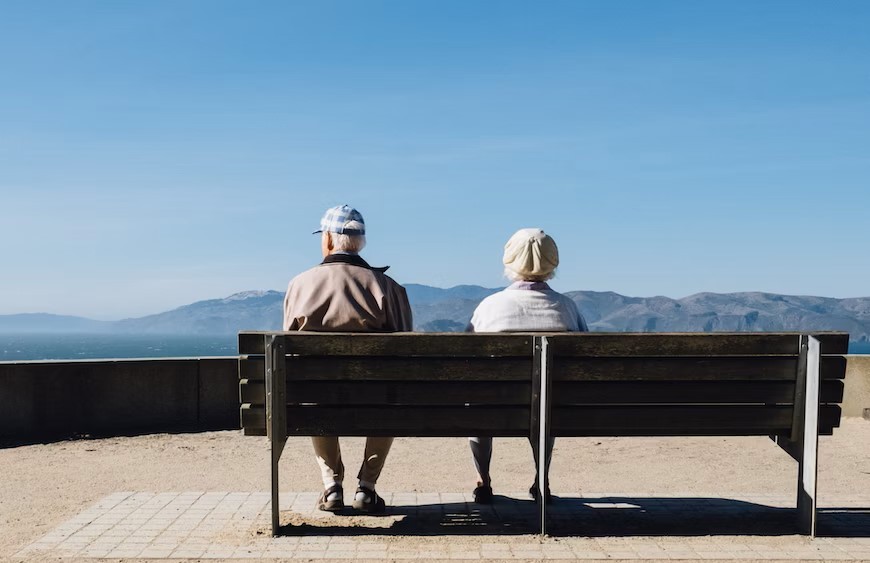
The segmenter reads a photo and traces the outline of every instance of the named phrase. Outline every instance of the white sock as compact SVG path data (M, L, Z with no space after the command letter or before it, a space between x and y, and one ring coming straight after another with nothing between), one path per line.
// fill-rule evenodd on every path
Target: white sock
M326 497L327 502L328 501L342 500L342 494L339 490L339 492L333 492ZM334 481L333 482L324 484L326 490L327 490L336 485L340 487L342 485Z

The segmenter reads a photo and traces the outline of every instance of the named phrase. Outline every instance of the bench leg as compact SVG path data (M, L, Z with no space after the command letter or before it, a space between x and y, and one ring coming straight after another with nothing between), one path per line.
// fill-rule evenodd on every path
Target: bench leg
M271 499L272 521L272 535L277 536L280 528L279 495L279 461L287 440L286 407L286 366L285 345L283 337L276 335L265 335L265 349L266 371L265 377L266 393L266 401L267 433L271 447Z
M273 440L271 444L271 507L272 535L277 536L280 528L279 491L279 462L282 451L286 442L286 438L279 440Z
M801 362L805 371L804 400L802 405L796 404L794 408L802 411L802 423L798 446L801 452L799 463L797 501L798 523L801 532L814 538L816 532L817 498L818 434L820 359L820 342L811 336L801 336Z
M548 445L550 433L550 382L548 374L548 367L551 357L547 337L536 337L534 341L533 378L532 403L531 408L532 417L531 422L531 441L537 467L536 482L538 486L538 519L541 535L547 535L547 515L546 492L549 488L548 477L549 462L548 455Z
M539 493L547 490L548 484L548 467L546 454L548 449L546 443L542 449L541 447L540 437L530 440L532 447L533 455L535 462L536 470L534 486L538 487ZM541 535L546 535L547 531L547 506L545 500L545 495L539 494L537 500L537 521ZM544 485L540 485L543 481Z

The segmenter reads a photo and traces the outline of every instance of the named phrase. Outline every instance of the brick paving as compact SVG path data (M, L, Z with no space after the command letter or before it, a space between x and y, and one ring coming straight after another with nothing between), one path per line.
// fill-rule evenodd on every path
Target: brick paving
M521 493L498 496L491 506L473 504L469 493L395 493L385 496L390 508L384 516L332 515L314 510L316 493L282 493L282 536L272 538L270 530L269 494L260 492L188 492L166 493L122 492L107 496L18 552L18 558L266 559L463 560L612 560L616 559L731 560L870 560L870 493L839 498L826 497L820 512L819 537L813 540L795 534L793 499L770 495L722 496L623 494L608 493L560 495L551 506L551 536L542 539L535 534L536 506Z

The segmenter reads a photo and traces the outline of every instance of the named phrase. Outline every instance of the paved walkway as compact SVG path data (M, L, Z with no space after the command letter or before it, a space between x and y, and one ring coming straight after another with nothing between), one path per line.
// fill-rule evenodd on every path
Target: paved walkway
M182 558L393 559L537 559L560 560L583 559L836 560L870 560L870 491L859 495L846 498L825 498L826 506L820 510L819 537L813 540L795 534L793 499L762 495L719 497L594 494L561 495L551 507L552 536L543 539L535 535L535 504L520 493L497 497L493 506L474 505L467 493L436 494L396 493L388 496L389 513L383 516L331 515L313 510L316 493L281 493L283 535L270 537L269 494L244 492L118 493L109 495L17 553L20 558L70 557L81 558Z

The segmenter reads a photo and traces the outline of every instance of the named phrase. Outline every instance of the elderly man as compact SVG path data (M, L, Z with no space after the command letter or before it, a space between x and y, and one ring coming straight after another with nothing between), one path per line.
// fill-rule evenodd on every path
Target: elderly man
M365 223L360 212L346 205L327 209L316 232L321 234L321 250L324 258L321 264L297 276L290 281L284 301L284 330L340 332L391 332L412 330L412 313L405 289L384 273L388 267L374 268L358 255L365 245ZM375 492L375 486L393 441L392 437L369 437L366 441L364 459L358 475L359 483L353 501L353 508L367 513L379 513L385 511L385 501ZM320 510L336 512L344 507L343 488L344 471L338 437L316 437L312 438L317 461L321 470L324 489L317 504Z

